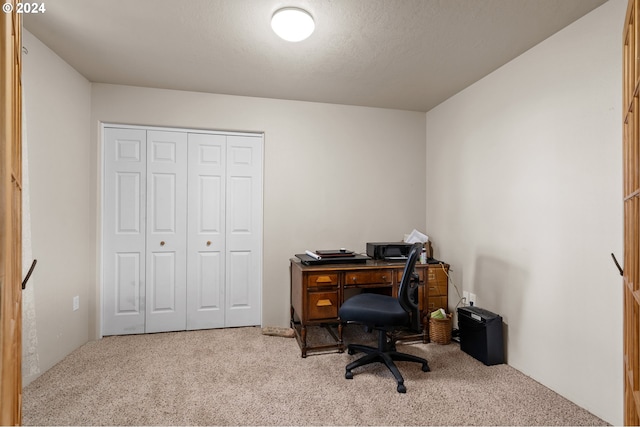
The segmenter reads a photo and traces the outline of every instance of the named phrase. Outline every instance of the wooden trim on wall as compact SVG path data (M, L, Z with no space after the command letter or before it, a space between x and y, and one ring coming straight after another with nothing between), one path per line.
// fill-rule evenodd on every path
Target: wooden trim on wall
M22 192L22 152L21 138L22 116L21 62L22 44L22 29L21 16L15 12L15 0L4 0L3 12L0 12L0 181L0 425L19 425L21 421L21 411L22 383L21 379L22 337L21 325L22 305L21 273L22 267L22 224L21 220ZM7 13L8 4L14 10Z
M640 425L640 267L640 105L638 96L639 72L639 44L638 8L640 0L629 0L622 37L623 57L623 190L624 216L624 261L623 288L624 302L623 333L624 421L625 425Z

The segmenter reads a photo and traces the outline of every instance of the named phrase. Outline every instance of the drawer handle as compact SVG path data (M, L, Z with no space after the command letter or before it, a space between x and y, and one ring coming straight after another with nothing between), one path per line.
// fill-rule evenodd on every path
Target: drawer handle
M333 305L330 299L319 299L316 305L318 307L331 306Z
M164 240L163 242L162 240L160 243L160 246L164 246L165 244Z
M316 279L316 283L332 283L331 277L329 276L320 276Z
M210 246L212 242L211 241L207 241L206 244L206 246Z

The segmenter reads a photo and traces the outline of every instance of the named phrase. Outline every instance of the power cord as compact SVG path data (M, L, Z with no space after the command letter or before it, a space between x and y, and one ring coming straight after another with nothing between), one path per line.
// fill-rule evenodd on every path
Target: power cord
M467 302L466 298L462 296L458 288L452 279L450 273L449 275L449 271L451 271L451 269L447 270L443 262L439 262L439 264L443 271L447 277L448 281L448 283L451 283L456 291L458 295L459 299L456 305L454 310L458 310L457 309L463 301L465 306Z
M458 312L457 309L463 302L465 306L467 302L465 297L461 296L460 292L457 286L452 279L451 275L449 273L452 269L447 270L444 265L441 261L439 264L443 270L447 277L448 283L452 284L458 295L459 299L455 307L454 311ZM460 330L457 328L453 328L452 331L451 341L455 342L460 344Z

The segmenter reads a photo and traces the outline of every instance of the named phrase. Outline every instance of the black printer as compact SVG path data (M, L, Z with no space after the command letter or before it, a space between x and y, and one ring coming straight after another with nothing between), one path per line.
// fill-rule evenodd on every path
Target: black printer
M413 245L409 243L401 242L370 242L366 244L367 251L367 255L372 258L378 260L407 260L408 256Z

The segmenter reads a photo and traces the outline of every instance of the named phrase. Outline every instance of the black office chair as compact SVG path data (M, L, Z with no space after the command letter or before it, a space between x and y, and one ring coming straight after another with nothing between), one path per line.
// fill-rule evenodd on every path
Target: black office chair
M397 340L395 333L402 329L409 329L420 332L420 323L417 292L418 276L414 270L416 262L422 250L422 245L418 243L412 247L404 270L398 293L398 298L372 293L361 293L346 300L342 305L339 311L340 322L350 322L363 324L378 331L378 348L355 344L348 344L348 354L360 352L367 354L346 366L345 379L353 379L352 370L357 367L376 362L384 363L393 374L397 382L397 391L405 394L404 380L394 361L410 361L422 364L422 371L426 372L430 371L427 360L413 355L397 352L395 344Z

